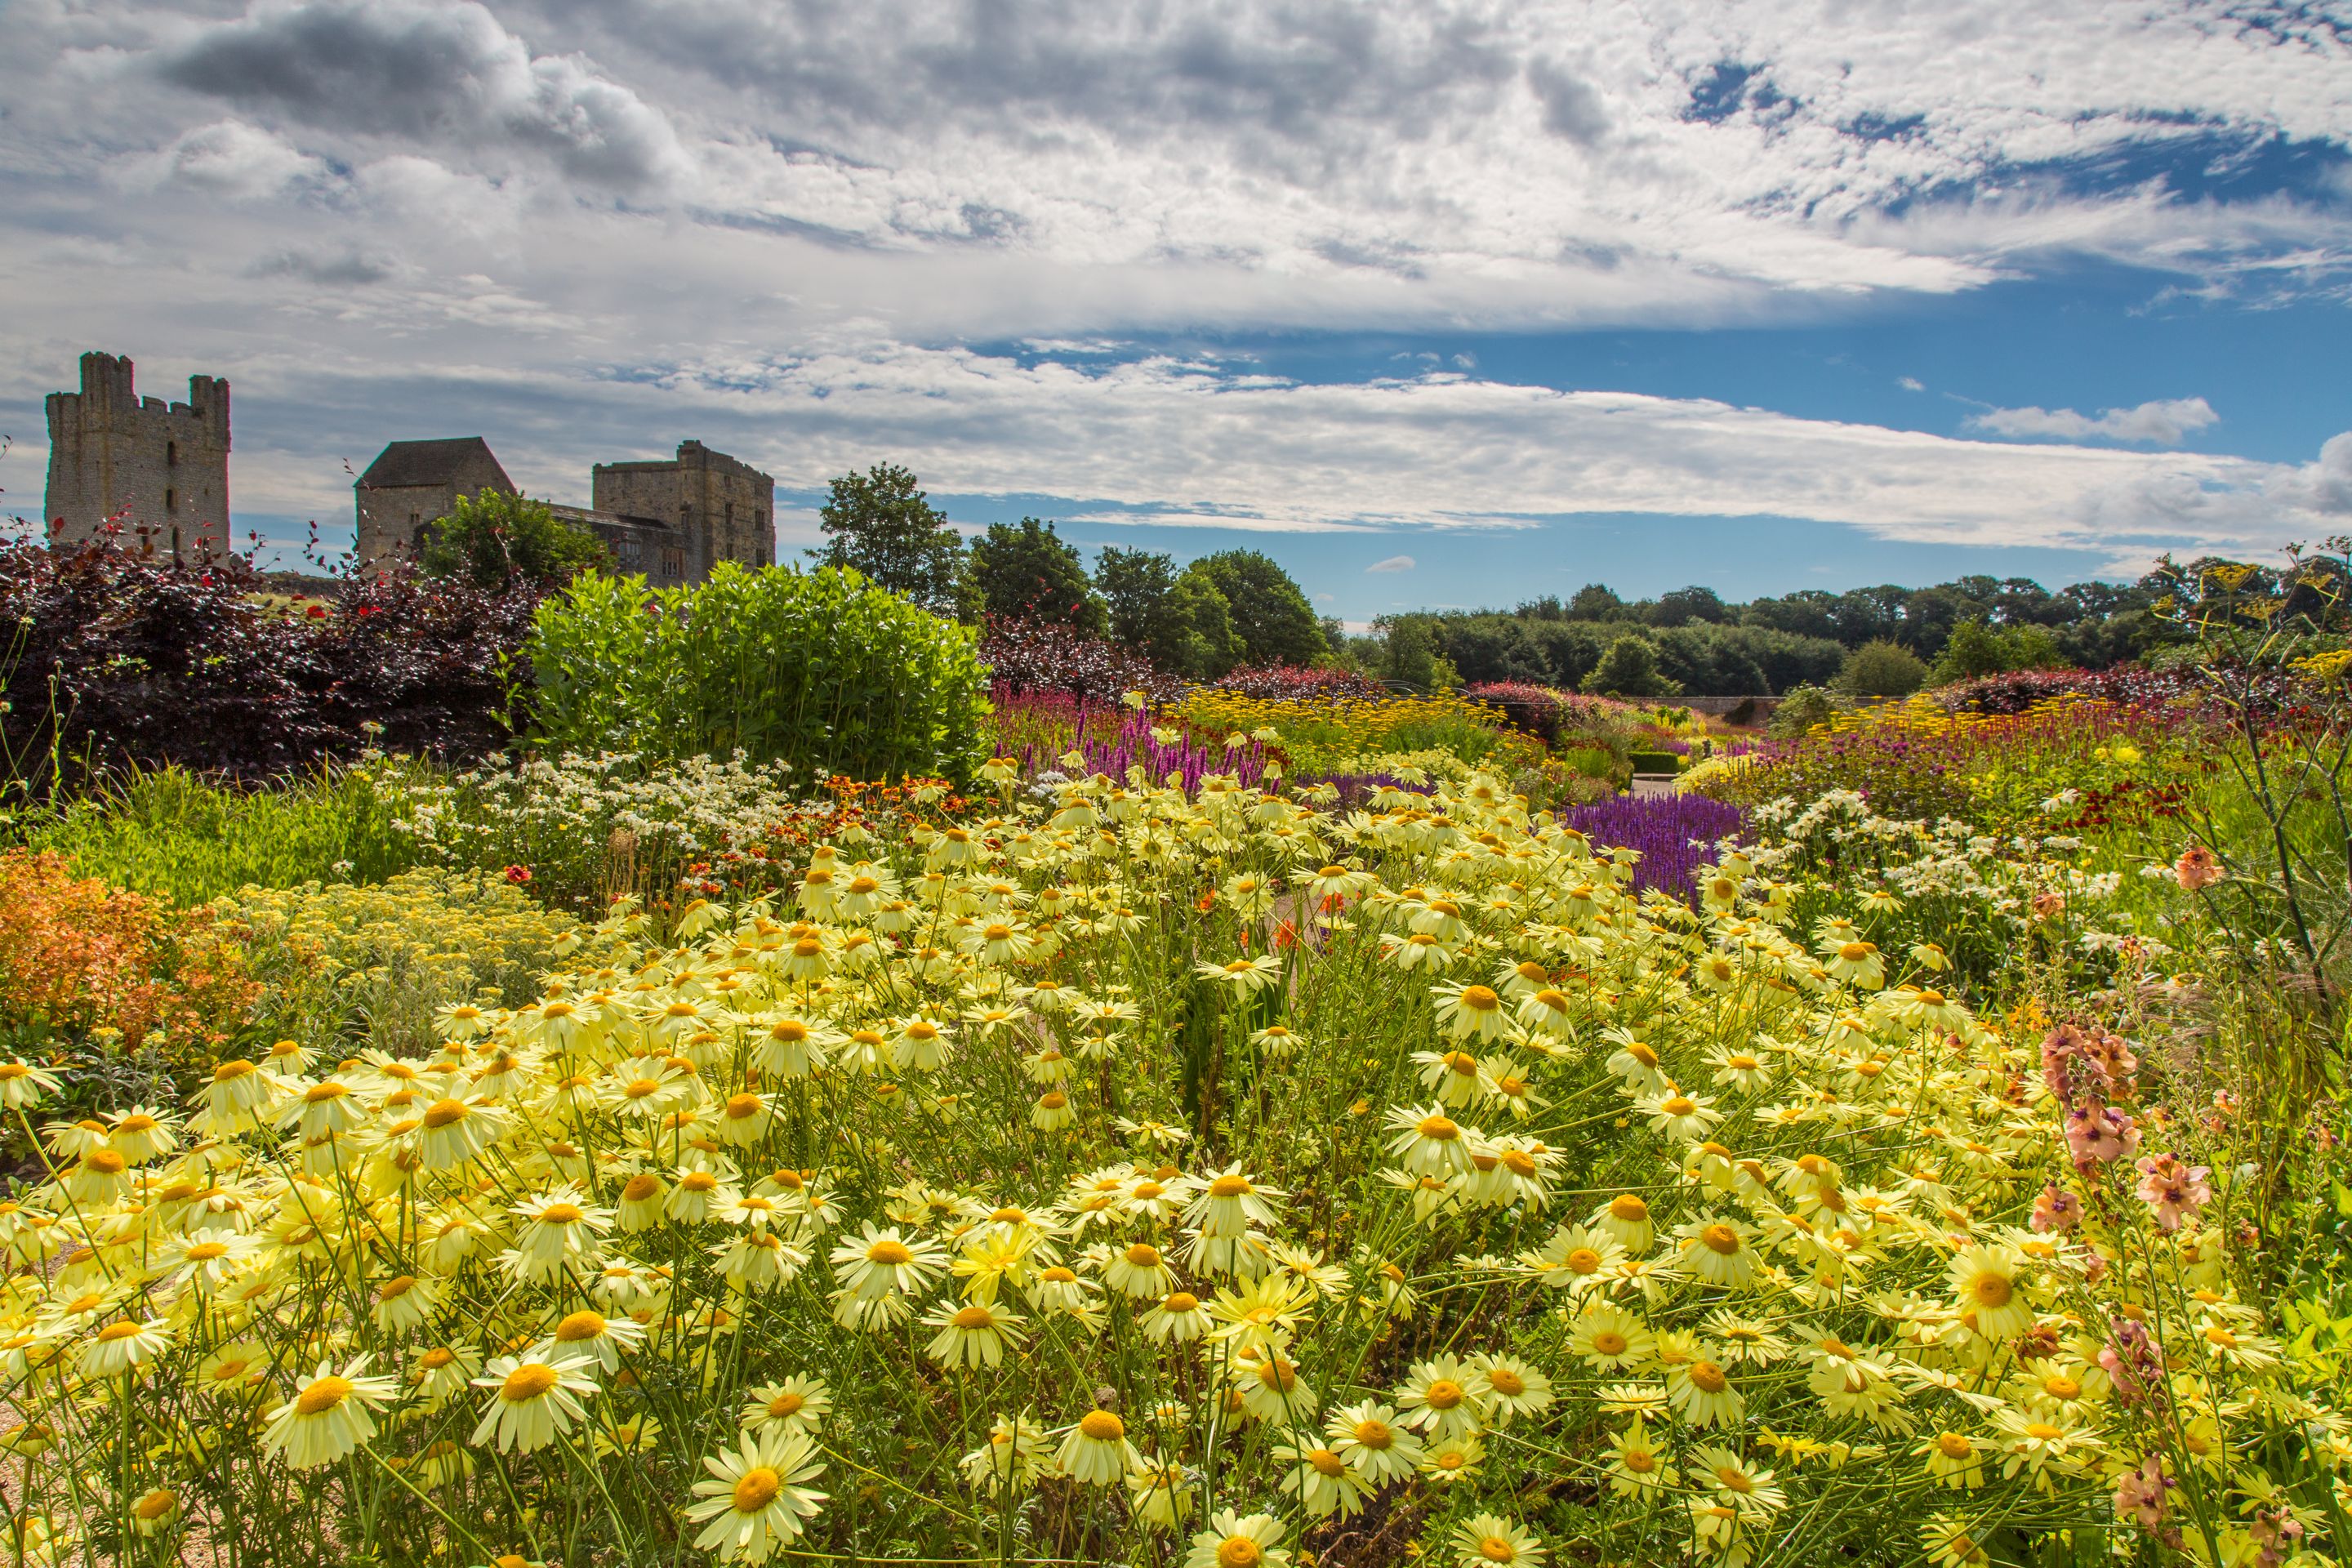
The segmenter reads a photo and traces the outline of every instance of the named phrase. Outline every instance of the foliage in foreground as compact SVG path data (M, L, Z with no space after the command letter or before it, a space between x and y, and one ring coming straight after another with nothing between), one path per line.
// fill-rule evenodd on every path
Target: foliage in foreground
M2182 1049L2199 992L2093 928L2099 889L2030 845L1975 844L1869 816L1851 795L1780 810L1773 843L1698 879L1696 909L1632 895L1630 870L1479 776L1431 798L1390 791L1345 818L1207 780L1199 795L1082 781L1042 808L811 849L793 907L701 908L662 946L624 909L526 1005L448 1004L425 1060L299 1036L216 1069L183 1116L152 1105L44 1130L53 1175L0 1215L0 1237L27 1268L8 1280L5 1377L25 1554L167 1562L198 1525L255 1563L352 1558L895 1556L1252 1563L1392 1559L1407 1541L1443 1561L1999 1562L2180 1551L2216 1563L2313 1555L2340 1526L2347 1426L2324 1402L2326 1346L2285 1340L2254 1295L2260 1238L2298 1199L2254 1105L2208 1098L2215 1065ZM26 1063L0 1068L0 1097L27 1128L49 1080ZM2033 999L1994 1019L1964 1000L1995 977Z
M375 742L421 755L472 761L506 741L508 662L530 621L535 593L494 593L396 574L343 582L333 599L294 616L276 612L261 595L268 584L236 555L183 564L101 539L61 552L26 542L0 543L0 766L13 789L52 793L122 766L177 766L252 781L272 780L328 759L350 759Z

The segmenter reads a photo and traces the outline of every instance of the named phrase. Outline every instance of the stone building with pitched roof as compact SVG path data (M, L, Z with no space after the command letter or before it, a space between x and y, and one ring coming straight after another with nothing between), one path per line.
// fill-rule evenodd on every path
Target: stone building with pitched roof
M592 470L592 506L551 505L555 516L594 532L612 552L620 572L643 574L656 586L704 581L721 560L759 567L775 563L773 481L770 475L689 439L668 459L597 464ZM357 553L364 564L415 555L434 523L450 514L458 500L488 489L514 492L517 489L481 437L393 442L355 482Z

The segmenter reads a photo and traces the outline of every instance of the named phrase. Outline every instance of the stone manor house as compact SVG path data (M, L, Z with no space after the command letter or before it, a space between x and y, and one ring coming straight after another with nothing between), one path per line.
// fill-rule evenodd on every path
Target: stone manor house
M54 542L87 541L110 521L180 558L230 549L227 478L229 388L221 378L194 376L186 404L135 395L130 359L92 352L80 358L80 392L51 394L47 401L50 451L44 515ZM776 561L772 478L731 457L687 439L673 458L598 464L592 468L591 507L552 505L554 515L594 532L613 552L619 570L664 584L703 581L721 560L761 567ZM457 500L488 489L515 493L516 488L481 437L391 442L354 484L357 556L364 565L414 555L433 525L451 512Z

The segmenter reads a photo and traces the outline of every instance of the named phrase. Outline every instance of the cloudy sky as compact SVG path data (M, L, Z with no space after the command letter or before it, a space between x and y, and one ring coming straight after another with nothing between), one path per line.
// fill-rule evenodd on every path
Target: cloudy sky
M36 513L47 449L40 402L89 347L131 354L144 392L182 396L191 371L232 380L239 526L349 538L352 475L389 438L482 433L527 490L584 503L592 461L657 456L693 436L774 473L788 552L808 542L826 479L877 460L907 463L963 525L1034 512L1076 539L1199 552L1243 542L1277 555L1332 614L1517 600L1601 579L1633 593L1704 582L1731 595L1994 571L2063 580L2131 574L2158 551L2262 552L2352 526L2352 5L1957 0L497 0L493 3L18 0L0 76L0 507Z

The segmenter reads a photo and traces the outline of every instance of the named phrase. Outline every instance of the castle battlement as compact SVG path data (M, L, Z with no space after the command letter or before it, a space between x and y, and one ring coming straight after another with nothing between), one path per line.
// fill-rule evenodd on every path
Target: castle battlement
M52 540L78 543L113 523L129 538L143 534L160 549L184 555L230 548L227 458L231 447L229 386L223 378L192 375L186 403L137 395L131 359L95 351L81 356L79 391L54 393L46 399L50 456L44 514Z

